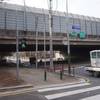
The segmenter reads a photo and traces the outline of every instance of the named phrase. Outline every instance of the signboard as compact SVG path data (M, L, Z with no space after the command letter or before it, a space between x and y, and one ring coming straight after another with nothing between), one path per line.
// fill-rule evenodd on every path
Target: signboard
M77 25L72 25L72 29L76 29L79 30L81 29L80 25L76 24Z
M80 38L83 39L86 37L86 33L84 32L80 32L79 35Z
M78 35L78 33L76 32L71 32L70 35L72 37L77 37Z
M81 39L87 38L86 37L86 33L84 32L72 32L70 33L70 37L78 38L77 37Z

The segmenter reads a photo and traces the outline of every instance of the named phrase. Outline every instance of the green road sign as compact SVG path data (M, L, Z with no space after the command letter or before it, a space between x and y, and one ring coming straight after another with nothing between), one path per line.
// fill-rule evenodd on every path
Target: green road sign
M76 32L71 32L70 35L70 37L77 37L78 35L78 33Z
M69 36L75 38L80 37L78 38L82 39L86 38L86 33L84 32L78 32L80 33L76 32L72 32L68 35L71 35Z
M86 37L86 33L84 32L80 32L79 35L80 39L84 39Z

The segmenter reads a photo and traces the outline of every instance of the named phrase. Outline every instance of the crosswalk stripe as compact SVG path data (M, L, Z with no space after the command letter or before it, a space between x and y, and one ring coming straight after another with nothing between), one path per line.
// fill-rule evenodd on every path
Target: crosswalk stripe
M74 95L77 94L91 91L100 89L100 86L96 86L94 87L93 87L82 89L72 91L60 93L58 93L50 95L46 95L45 97L49 100L56 99L61 97Z
M44 92L56 90L65 89L71 88L84 86L89 85L91 84L89 83L84 83L80 84L76 84L72 85L64 86L55 87L42 89L38 90L38 92Z
M100 100L100 95L97 95L93 96L81 99L82 100Z

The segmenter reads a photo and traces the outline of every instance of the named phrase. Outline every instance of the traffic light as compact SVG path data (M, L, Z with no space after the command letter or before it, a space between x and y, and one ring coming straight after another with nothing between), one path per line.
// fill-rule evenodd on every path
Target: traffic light
M21 48L24 49L27 47L26 39L24 37L21 41Z

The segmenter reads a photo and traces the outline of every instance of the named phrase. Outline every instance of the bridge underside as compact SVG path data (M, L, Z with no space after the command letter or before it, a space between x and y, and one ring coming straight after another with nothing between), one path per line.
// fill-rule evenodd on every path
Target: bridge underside
M72 56L73 54L76 55L80 54L79 55L85 54L89 54L89 51L96 49L100 49L100 45L72 45L71 44L70 49ZM14 44L0 44L0 52L16 52L16 45ZM53 50L56 51L60 51L64 53L67 53L67 45L53 45ZM36 49L36 45L27 45L27 48L26 49L22 49L20 45L19 46L19 50L20 52L27 51L35 51ZM44 49L44 45L38 45L38 51L43 51ZM49 51L49 45L46 45L46 50Z
M98 45L72 45L70 46L71 56L71 61L89 61L90 56L89 58L89 52L92 50L96 49L100 49L100 46ZM0 56L5 55L3 56L7 55L6 56L12 53L16 52L16 44L0 44ZM67 44L66 46L64 45L53 45L53 50L56 51L61 51L62 54L66 56L67 54ZM28 45L26 49L24 49L24 50L20 48L20 45L19 48L20 53L21 52L30 51L28 52L33 51L37 50L36 49L36 45ZM38 45L38 51L43 51L44 50L44 46L42 45ZM49 48L49 45L46 45L46 49L48 52Z
M89 58L89 51L96 49L100 49L100 37L90 37L89 39L89 37L84 39L76 38L70 38L70 45L71 45L70 47L71 55L74 56L72 55L77 56L81 56L85 58L88 55ZM6 35L2 34L4 35L0 35L0 52L2 55L2 52L7 52L5 53L9 52L8 53L16 52L16 35ZM57 36L57 35L52 37L53 43L53 50L56 51L61 51L62 53L67 54L67 45L64 45L64 42L68 43L67 42L67 38L66 34L62 34L64 35ZM28 41L25 42L27 43L27 47L24 49L21 48L21 45L19 45L19 49L20 52L27 51L36 51L36 35L26 34L28 35L19 36L19 44L22 42L20 40L24 38ZM38 51L43 51L44 49L44 37L42 33L41 36L40 34L37 38L38 46ZM46 51L49 51L50 37L48 35L45 37L46 45Z

